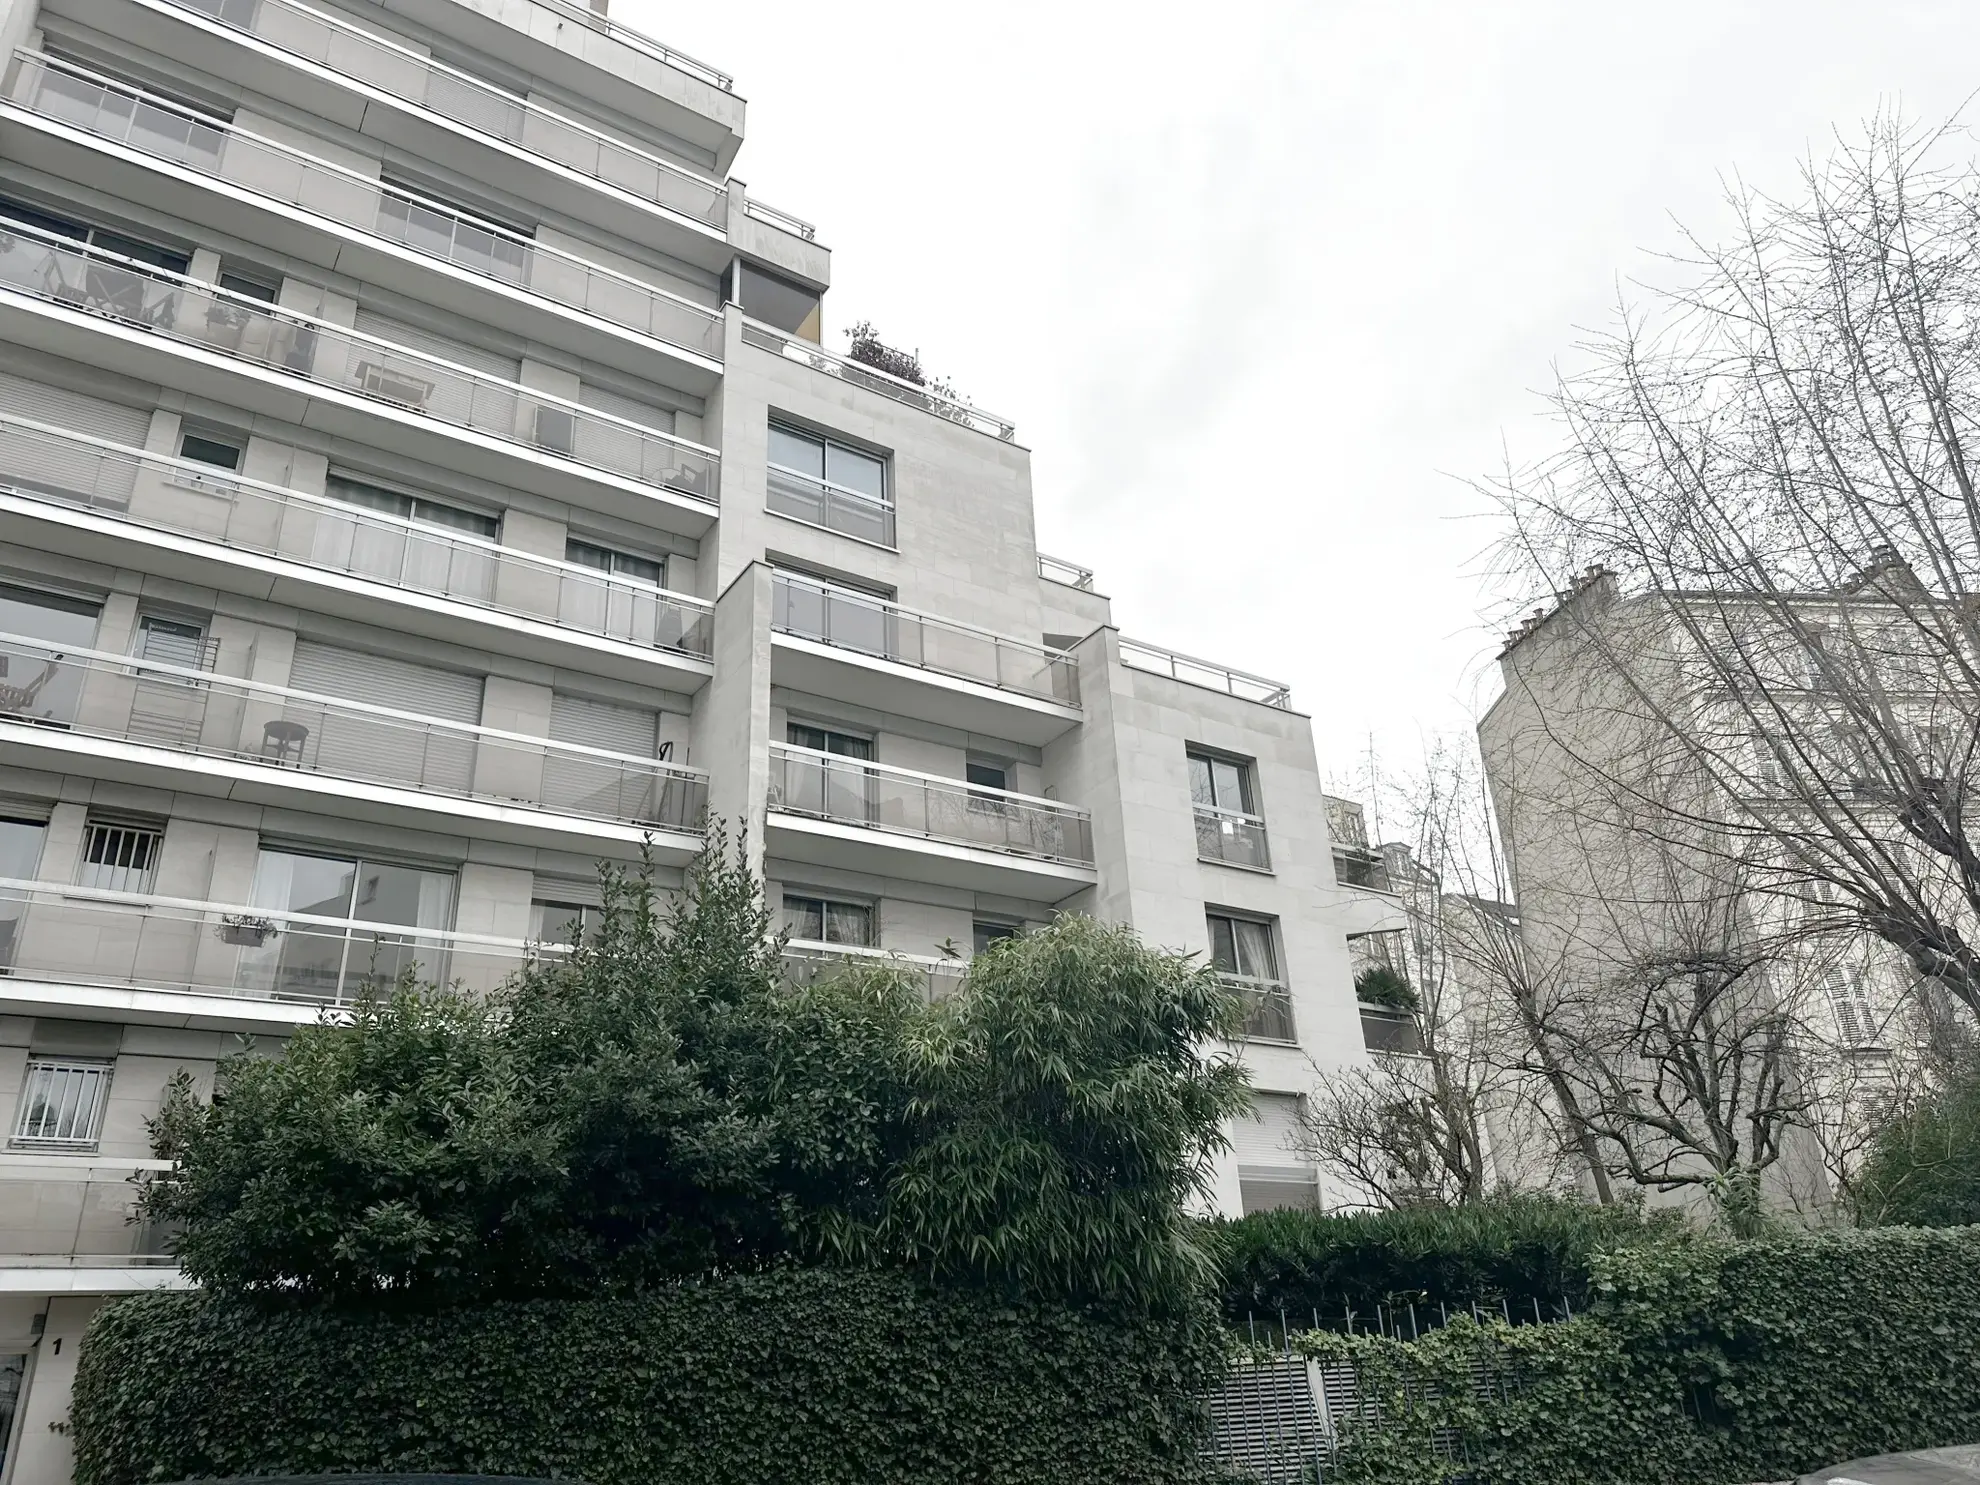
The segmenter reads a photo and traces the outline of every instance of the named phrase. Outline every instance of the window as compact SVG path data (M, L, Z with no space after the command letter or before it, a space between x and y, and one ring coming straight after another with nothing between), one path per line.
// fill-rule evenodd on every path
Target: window
M739 262L736 289L737 301L751 318L817 343L821 340L821 298L818 290L801 286L746 263Z
M790 722L787 726L787 740L791 745L872 762L876 755L874 740L868 736L848 733L809 724Z
M0 818L0 880L27 882L36 880L47 826L44 821ZM0 889L0 971L11 967L29 906L22 889Z
M856 766L856 762L869 762L875 759L875 741L868 737L804 723L787 723L787 742L792 746L832 757L816 757L789 752L773 759L773 769L782 781L776 806L789 811L860 824L873 823L878 817L878 778L874 770Z
M114 823L91 820L86 828L79 886L110 891L148 893L155 888L162 833L156 826Z
M223 268L218 280L218 286L225 291L266 304L275 305L279 296L278 288L265 280L229 269Z
M1264 823L1257 813L1252 766L1248 761L1191 749L1187 758L1199 859L1262 870L1269 869L1269 853Z
M136 653L140 658L190 669L210 669L215 646L206 639L203 627L196 622L148 615L140 615Z
M1295 1094L1254 1092L1252 1117L1238 1117L1231 1128L1231 1144L1238 1168L1243 1214L1286 1208L1316 1208L1320 1205L1317 1168L1305 1155L1304 1112L1301 1099Z
M971 759L966 764L966 780L970 785L999 790L1008 790L1008 768L1002 764Z
M325 491L331 499L367 509L383 512L417 524L460 532L492 542L497 538L500 526L497 518L420 496L406 494L346 478L331 476Z
M889 487L887 460L818 435L772 423L769 430L766 506L772 511L889 548L895 540L894 506Z
M1879 1019L1869 993L1867 971L1860 965L1836 965L1828 968L1823 975L1823 985L1830 999L1841 1045L1853 1049L1881 1046Z
M17 1146L72 1149L92 1148L98 1140L114 1065L105 1061L44 1058L30 1058L12 1143Z
M1213 912L1206 914L1213 968L1244 996L1248 1012L1243 1034L1249 1039L1296 1042L1290 997L1281 977L1274 944L1274 925L1269 921Z
M190 253L145 242L102 227L95 227L0 198L0 216L47 234L64 238L182 276L190 269Z
M279 921L256 922L232 941L243 947L241 984L277 996L330 1001L350 998L367 980L388 985L406 970L433 981L445 982L444 944L432 935L452 920L453 873L414 866L262 847L250 899L255 907L337 921L326 923Z
M871 904L788 894L783 899L785 929L793 940L865 947L875 947L875 910Z
M244 459L244 443L233 436L189 431L182 434L179 452L180 457L220 468L232 472L238 472Z
M566 548L566 560L573 564L625 579L663 588L665 577L665 558L651 558L639 556L576 539L569 539Z
M602 907L562 901L532 900L529 940L534 943L566 946L596 942L602 922Z
M1023 931L1022 925L1008 922L977 920L972 924L972 949L974 954L983 954L999 941L1020 936Z
M96 634L100 604L68 596L0 584L0 634L20 636L20 641L0 640L0 716L64 725L73 721L82 690L83 670L63 653L70 649L92 647Z
M473 271L509 280L519 280L524 274L526 247L511 227L498 226L475 211L436 198L432 193L410 188L385 177L377 224L380 233L417 251L450 261Z

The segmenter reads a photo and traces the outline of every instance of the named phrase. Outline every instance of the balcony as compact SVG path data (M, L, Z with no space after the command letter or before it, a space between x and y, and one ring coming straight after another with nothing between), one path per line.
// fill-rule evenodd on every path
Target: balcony
M1265 872L1271 869L1266 828L1262 817L1198 802L1193 807L1198 860Z
M1123 637L1119 641L1119 652L1123 665L1239 698L1287 710L1291 710L1290 689L1285 684Z
M1006 442L1015 442L1015 424L957 399L790 336L767 325L748 320L742 329L742 342L831 377L933 414L941 419ZM883 544L891 544L891 534Z
M136 450L26 419L0 413L0 509L63 524L76 554L127 566L131 542L150 542L146 571L446 639L489 645L544 663L569 665L571 642L586 635L635 652L616 665L609 654L595 659L624 678L655 684L654 665L668 669L660 684L690 693L706 683L711 634L710 609L699 599L413 521L243 478L201 463ZM526 621L492 640L485 630L495 614ZM338 584L328 574L343 574L358 582ZM153 532L193 539L158 541ZM445 606L413 597L428 594Z
M466 473L598 504L598 495L621 490L640 499L634 510L649 521L664 522L672 505L686 534L702 534L715 518L717 452L607 414L335 325L11 222L0 238L0 334L69 356L80 354L71 322L104 333L87 358L119 371L380 446L387 444Z
M1039 578L1086 592L1095 592L1096 575L1094 570L1077 564L1038 553L1036 558Z
M472 178L503 180L521 197L604 226L629 240L652 242L673 256L717 272L729 263L730 184L438 60L409 45L297 0L134 0L128 11L130 41L190 65L213 71L216 39L239 46L226 71L241 84L427 158L446 162ZM640 89L638 98L625 100L634 115L673 112L669 98ZM694 112L676 112L676 121L691 126Z
M1365 1047L1369 1052L1385 1054L1420 1055L1423 1049L1419 1025L1414 1015L1407 1011L1362 1004L1359 1011Z
M888 970L913 975L920 981L924 998L932 1002L953 997L960 988L967 970L966 960L915 955L869 947L789 939L782 950L785 978L793 984L808 984L859 966Z
M1395 890L1384 858L1380 853L1366 847L1336 845L1333 853L1336 878L1340 885L1364 890L1389 894Z
M199 215L219 230L293 246L320 264L485 320L512 320L519 311L536 311L517 331L595 355L597 321L686 354L678 378L703 394L717 382L725 332L720 312L483 221L464 218L453 208L190 110L70 62L20 51L13 104L0 118L30 117L34 128L15 127L9 142L13 156L70 177L97 179L102 166L77 158L76 150L128 164L116 192L167 210L184 210L187 187L209 182L214 193ZM628 369L648 375L653 345L632 342L618 360ZM459 271L438 277L409 254ZM297 240L308 225L318 234L313 243Z
M555 954L556 949L480 935L15 879L0 879L0 1003L10 1008L76 1004L137 1013L139 1020L189 1016L248 1028L271 1021L300 1024L314 1019L319 1007L349 1004L368 981L388 984L407 970L423 980L485 994L538 954ZM271 1016L268 1008L227 1007L245 999L293 1007ZM174 1000L188 996L207 998L198 1011ZM104 994L78 996L66 987L94 987Z
M1244 1041L1297 1045L1297 1037L1290 990L1280 982L1224 973L1219 975L1220 980L1241 998L1246 1012L1241 1034Z
M56 650L32 638L0 634L0 760L97 775L260 802L296 806L298 792L316 795L318 806L405 822L422 815L431 829L473 818L479 831L539 842L546 831L583 850L614 843L624 857L650 832L670 860L686 860L698 847L707 796L706 774L643 758L437 719L122 655L79 649Z
M1044 646L908 609L888 600L782 571L772 573L773 666L776 683L984 734L1042 745L1077 724L1079 700L1077 661Z
M779 743L771 747L768 801L772 853L790 859L995 892L1052 902L1095 882L1090 818L1086 812L1053 801Z

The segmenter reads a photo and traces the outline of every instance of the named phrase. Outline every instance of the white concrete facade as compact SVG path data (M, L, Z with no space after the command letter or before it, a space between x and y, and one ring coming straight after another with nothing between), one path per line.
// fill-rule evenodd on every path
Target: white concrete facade
M1322 1067L1363 1057L1347 946L1394 905L1337 882L1309 724L1276 684L1122 640L1090 576L1038 556L1028 453L1005 422L827 351L818 339L830 257L808 225L758 202L731 176L745 111L730 79L571 0L0 0L0 1120L0 1485L60 1485L70 1474L62 1422L80 1333L106 1297L179 1280L155 1235L125 1221L163 1086L181 1068L201 1080L248 1036L275 1043L372 973L412 972L486 991L596 898L597 863L633 861L648 838L666 882L695 854L709 815L742 827L771 897L811 960L878 951L924 966L937 990L980 942L1072 910L1130 923L1154 943L1212 955L1214 920L1248 924L1244 963L1276 1031L1241 1048L1264 1095L1296 1099ZM1318 1180L1252 1130L1219 1174L1218 1206L1234 1212Z

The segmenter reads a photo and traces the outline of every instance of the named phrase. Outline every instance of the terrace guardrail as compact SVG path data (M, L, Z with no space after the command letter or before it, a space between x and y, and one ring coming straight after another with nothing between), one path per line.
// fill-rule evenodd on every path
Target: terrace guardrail
M711 607L699 599L568 562L540 557L478 538L247 478L204 464L134 449L0 412L0 492L76 508L138 526L197 538L229 550L263 554L545 622L579 632L703 658L711 653Z
M960 987L968 967L964 960L912 955L873 947L788 939L783 950L785 977L796 984L828 978L854 966L905 972L921 979L924 997L932 1001L952 997Z
M24 722L55 732L155 746L182 752L572 816L688 833L702 830L707 800L707 775L652 759L460 723L124 655L51 645L28 636L0 634L0 722Z
M1221 972L1218 979L1240 996L1245 1008L1245 1019L1241 1033L1243 1039L1292 1045L1297 1042L1290 989L1281 982Z
M724 227L728 210L728 186L553 110L297 0L163 0L167 4L254 37L271 46L376 89L400 101L707 226Z
M1089 813L1054 801L790 745L772 744L768 804L771 810L870 829L1078 866L1094 864Z
M588 28L606 35L667 65L689 73L725 92L733 92L733 80L730 76L635 29L612 19L601 9L595 9L576 0L530 0L533 4L580 22Z
M1122 636L1118 644L1123 663L1134 668L1168 676L1173 679L1283 709L1290 709L1290 689L1286 684Z
M745 321L742 331L743 342L806 366L816 371L920 409L1005 442L1015 441L1015 425L1007 420L956 399L803 341L756 321Z
M1269 842L1263 817L1199 802L1193 805L1194 826L1199 859L1259 870L1270 870Z
M10 977L320 1005L347 1004L368 981L387 986L405 972L431 982L484 993L533 958L558 954L555 946L415 926L320 916L245 904L227 904L19 879L0 879L0 970Z
M1385 893L1394 891L1385 859L1373 849L1336 846L1333 853L1336 878L1340 885Z
M1079 705L1078 663L1069 656L1032 643L907 609L890 601L814 579L777 571L773 576L772 629L854 652L1071 706Z
M746 214L798 236L807 241L816 241L816 225L792 214L773 207L754 198L745 197L744 208Z
M0 286L176 343L251 363L292 378L411 412L438 424L471 431L571 463L715 504L720 460L716 451L433 356L92 247L10 220L0 227Z
M296 208L659 341L719 361L724 349L721 313L489 222L468 218L444 204L238 128L74 64L23 50L15 53L19 66L15 102L35 115L257 194L283 206Z
M1037 557L1038 572L1041 578L1088 592L1093 592L1096 578L1094 570L1038 552Z

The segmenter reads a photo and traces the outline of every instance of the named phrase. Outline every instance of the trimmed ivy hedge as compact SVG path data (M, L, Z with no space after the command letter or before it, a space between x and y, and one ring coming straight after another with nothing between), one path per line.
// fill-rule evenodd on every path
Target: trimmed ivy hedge
M1202 1396L1222 1377L1226 1343L1213 1318L1123 1320L927 1289L897 1274L796 1269L695 1283L636 1299L505 1302L424 1313L356 1312L319 1306L251 1305L194 1292L146 1294L107 1305L84 1340L71 1415L78 1485L130 1485L218 1475L400 1470L578 1478L595 1485L804 1485L857 1481L967 1485L1160 1485L1201 1479Z
M1212 1223L1220 1259L1221 1304L1228 1319L1241 1325L1249 1316L1266 1321L1283 1310L1290 1319L1307 1320L1313 1311L1337 1319L1346 1305L1367 1316L1379 1305L1444 1303L1461 1310L1474 1302L1566 1301L1577 1310L1589 1302L1594 1255L1617 1247L1682 1240L1687 1229L1675 1211L1649 1215L1634 1206L1602 1207L1578 1200L1522 1195L1456 1208L1422 1208L1338 1215L1288 1209Z
M1380 1401L1383 1423L1349 1431L1328 1485L1436 1485L1462 1477L1482 1485L1705 1485L1784 1478L1851 1458L1980 1440L1980 1227L1942 1230L1888 1229L1732 1243L1709 1241L1623 1250L1594 1259L1597 1305L1570 1323L1517 1327L1461 1321L1412 1343L1315 1332L1299 1342L1312 1355L1353 1361L1365 1392ZM1473 1384L1475 1362L1508 1385L1483 1390ZM1431 1446L1439 1435L1457 1440L1454 1458Z

